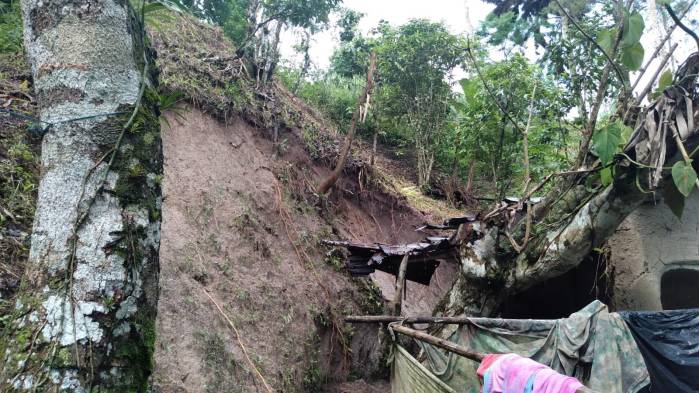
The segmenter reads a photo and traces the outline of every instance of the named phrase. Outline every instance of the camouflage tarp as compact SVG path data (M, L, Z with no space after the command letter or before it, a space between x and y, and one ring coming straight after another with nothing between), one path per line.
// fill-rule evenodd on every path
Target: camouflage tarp
M595 391L607 393L636 393L650 382L643 359L627 326L616 313L609 313L605 304L596 301L566 319L552 320L514 320L473 318L470 323L457 328L450 339L460 345L482 353L514 353L531 358L563 374L575 377ZM430 377L436 376L457 392L478 393L481 388L476 373L477 363L452 353L446 353L436 347L419 342L428 357L424 365L430 370ZM393 393L425 392L430 390L412 390L404 388ZM403 368L402 364L394 363L394 369ZM404 375L400 370L393 375ZM441 392L444 390L431 390L431 392Z
M410 355L404 348L399 345L394 345L392 354L393 358L391 373L391 389L392 393L455 393L455 391L434 375L426 368Z

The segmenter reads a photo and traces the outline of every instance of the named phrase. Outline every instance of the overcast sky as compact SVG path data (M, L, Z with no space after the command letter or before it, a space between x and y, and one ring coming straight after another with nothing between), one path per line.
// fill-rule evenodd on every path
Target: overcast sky
M431 20L444 22L454 34L471 33L495 6L477 0L344 0L342 6L356 10L365 14L358 27L365 33L377 26L379 21L383 19L396 27L413 18L426 18ZM323 69L328 67L329 59L338 43L339 33L335 27L315 35L312 39L310 53L314 68ZM650 56L662 34L657 30L653 30L650 26L657 25L657 15L644 14L646 29L641 41L645 48L646 60ZM686 33L677 28L672 37L675 42L679 41L680 45L674 56L673 68L677 67L677 61L683 61L689 53L695 50L695 45ZM300 64L301 58L292 47L301 39L296 33L287 31L282 39L282 57ZM699 16L699 6L694 8L687 19L696 20ZM653 73L648 71L637 89L641 89ZM457 79L461 77L463 71L457 70L454 75ZM657 59L649 69L653 71L658 63ZM533 47L526 51L533 55Z
M425 18L435 21L443 21L453 33L471 32L474 27L495 7L477 0L344 0L342 6L356 10L365 14L359 26L364 33L377 26L379 21L383 19L395 26L401 25L413 18ZM327 31L314 35L310 53L314 65L319 68L326 68L329 63L329 58L338 43L338 33L335 29ZM285 59L298 59L293 50L293 45L298 41L298 37L292 33L287 33L283 39L282 54Z

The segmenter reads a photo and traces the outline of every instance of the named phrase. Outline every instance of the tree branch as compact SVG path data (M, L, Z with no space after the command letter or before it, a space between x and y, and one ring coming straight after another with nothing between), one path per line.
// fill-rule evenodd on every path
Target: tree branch
M665 8L675 23L684 31L692 37L695 41L697 45L697 49L699 50L699 36L692 30L682 23L668 3L666 3Z
M581 34L587 38L590 42L602 52L607 59L608 63L612 64L619 79L625 90L627 88L623 74L611 56L603 49L599 43L587 33L567 11L561 4L559 0L555 0L556 3L561 10L564 14L573 24Z

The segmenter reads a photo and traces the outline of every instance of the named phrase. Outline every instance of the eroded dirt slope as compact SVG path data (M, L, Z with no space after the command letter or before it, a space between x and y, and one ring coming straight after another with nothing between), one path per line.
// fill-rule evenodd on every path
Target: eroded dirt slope
M219 303L240 333L240 338L254 364L275 391L385 391L387 385L379 383L331 384L359 378L370 380L382 377L376 327L362 326L355 330L336 321L345 314L382 312L382 294L367 280L349 278L338 258L328 258L321 239L344 238L362 241L420 238L413 228L427 218L379 193L364 192L352 179L344 179L322 206L307 198L309 188L329 170L313 162L304 151L296 132L289 130L283 135L290 141L282 152L263 131L234 116L226 125L190 106L178 115L169 114L163 128L165 163L160 292L157 328L155 383L160 392L263 391L261 382L247 362L236 335L204 291ZM432 281L439 285L429 288L410 283L407 312L430 310L452 275L446 263ZM377 275L376 280L389 296L394 278L388 275Z

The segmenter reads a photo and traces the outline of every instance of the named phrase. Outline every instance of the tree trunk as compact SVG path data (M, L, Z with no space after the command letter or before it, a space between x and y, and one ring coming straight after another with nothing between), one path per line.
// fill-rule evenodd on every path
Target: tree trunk
M466 190L465 190L467 195L472 195L472 190L473 182L475 174L475 168L476 162L475 158L471 158L469 166L467 182L466 186Z
M325 194L336 183L345 167L350 151L356 129L357 123L360 119L362 108L367 101L368 97L371 92L374 83L373 76L375 69L376 57L374 51L370 55L370 62L367 74L367 83L360 97L356 108L352 118L352 122L344 143L343 147L333 172L318 186L317 194Z
M99 0L90 3L49 0L22 0L25 45L30 62L42 122L53 123L44 137L42 145L42 170L28 266L16 304L16 312L6 336L0 342L3 356L1 390L66 391L145 391L151 372L157 292L161 194L162 156L156 94L148 70L148 51L144 44L143 27L126 0Z
M309 51L310 49L310 40L311 36L310 31L306 30L304 33L304 38L302 44L303 49L304 57L302 68L292 90L292 92L296 95L302 82L306 76L311 65L311 60Z

